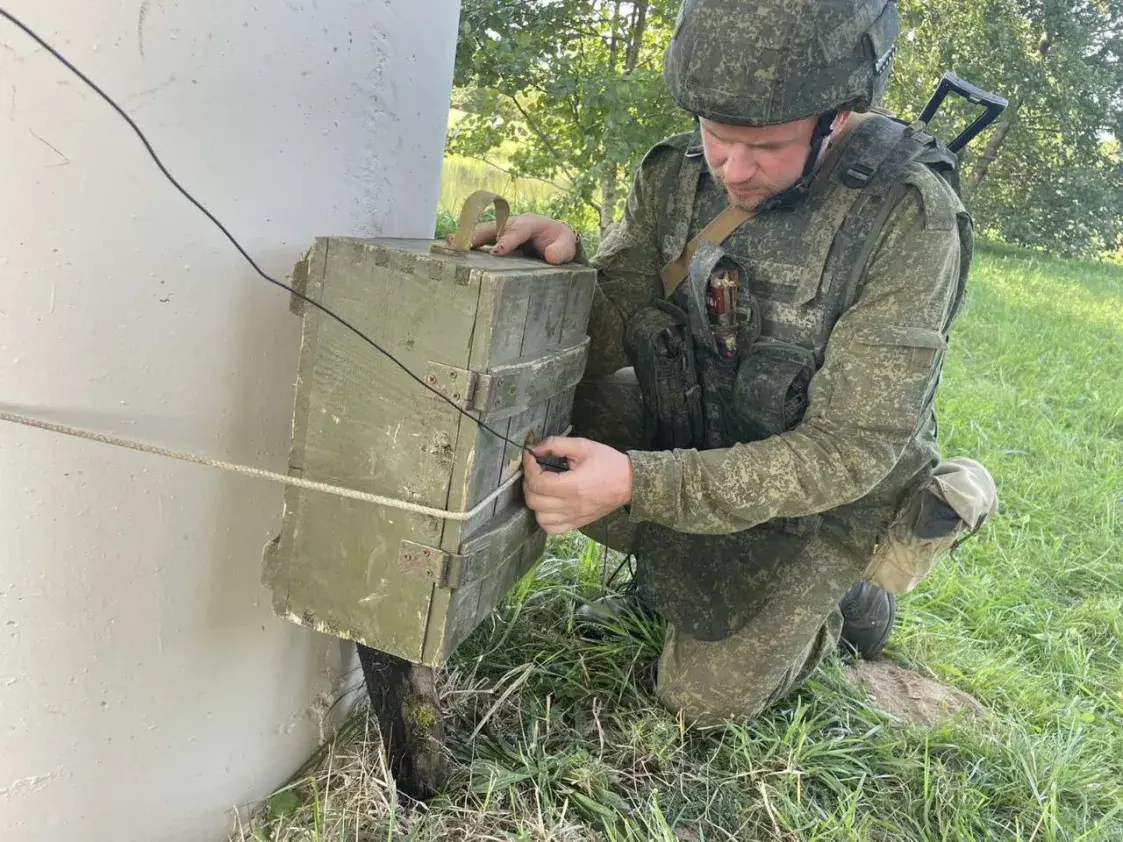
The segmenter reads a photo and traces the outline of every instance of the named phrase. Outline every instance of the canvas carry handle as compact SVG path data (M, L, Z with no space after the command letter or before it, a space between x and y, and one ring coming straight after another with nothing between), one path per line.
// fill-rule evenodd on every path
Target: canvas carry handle
M488 206L494 204L496 209L496 240L498 240L506 225L510 215L510 206L506 199L488 191L480 190L471 194L465 202L459 218L457 231L453 236L451 246L434 245L432 251L439 253L466 253L472 250L472 236L480 216Z

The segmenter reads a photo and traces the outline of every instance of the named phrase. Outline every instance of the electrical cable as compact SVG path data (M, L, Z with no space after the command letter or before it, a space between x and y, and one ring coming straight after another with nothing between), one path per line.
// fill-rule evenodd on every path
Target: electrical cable
M461 415L504 442L532 454L531 449L525 444L511 440L465 410L413 372L392 354L359 329L333 311L266 273L247 252L233 235L205 206L183 187L178 182L167 169L138 125L115 101L94 82L28 26L5 9L0 6L0 16L8 20L38 44L87 85L115 110L137 135L161 172L174 187L221 231L258 275L268 282L286 291L319 310L342 325L385 356L416 382L446 403ZM558 467L553 457L536 458L542 466L557 471Z

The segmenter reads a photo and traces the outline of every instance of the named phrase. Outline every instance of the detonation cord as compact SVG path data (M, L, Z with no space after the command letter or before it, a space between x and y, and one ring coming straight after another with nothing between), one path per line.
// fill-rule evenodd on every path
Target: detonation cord
M256 273L264 280L314 307L352 332L392 362L413 380L447 404L462 416L504 442L534 455L528 445L510 439L464 409L425 381L369 336L332 310L266 273L249 254L227 228L198 200L178 182L163 163L148 139L136 123L117 102L65 57L28 26L5 9L0 6L0 16L8 20L50 54L102 98L125 121L138 137L161 172L178 191L219 229ZM98 434L84 434L80 437L170 456L217 467L229 465L134 443L127 443L119 438ZM28 424L29 419L9 413L1 413L0 419L78 436L81 431L41 422ZM266 474L253 468L242 472ZM361 491L344 496L363 495ZM550 465L546 460L539 460L540 464Z

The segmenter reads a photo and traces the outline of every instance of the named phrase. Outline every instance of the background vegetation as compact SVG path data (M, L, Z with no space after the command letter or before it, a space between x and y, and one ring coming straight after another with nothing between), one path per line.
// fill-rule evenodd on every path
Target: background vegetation
M1123 171L1117 139L1123 136L1123 0L902 0L903 35L886 106L908 120L918 116L944 73L950 71L1011 100L1005 119L974 143L963 160L965 189L982 233L997 240L1045 249L1057 255L1085 257L1116 252L1123 244ZM675 107L661 83L662 56L680 3L673 0L464 0L456 68L454 104L466 112L450 131L449 152L462 157L497 162L515 176L541 178L562 188L546 207L584 229L605 228L617 218L632 175L645 151L664 136L690 127L690 118ZM951 108L932 128L949 141L973 114Z

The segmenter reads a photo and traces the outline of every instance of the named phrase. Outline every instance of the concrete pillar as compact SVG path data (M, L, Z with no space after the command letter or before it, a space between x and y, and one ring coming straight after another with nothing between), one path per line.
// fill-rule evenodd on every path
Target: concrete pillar
M361 678L348 672L351 647L274 619L259 579L261 551L281 522L282 486L0 423L0 838L8 842L203 842L226 837L232 807L260 799L315 750L330 701ZM108 106L11 26L0 20L0 407L283 472L287 456L299 331L285 294L257 278L224 238L164 180L135 136ZM458 13L457 0L192 0L0 0L64 52L135 116L175 176L217 214L267 270L284 277L316 234L431 237L437 201Z

